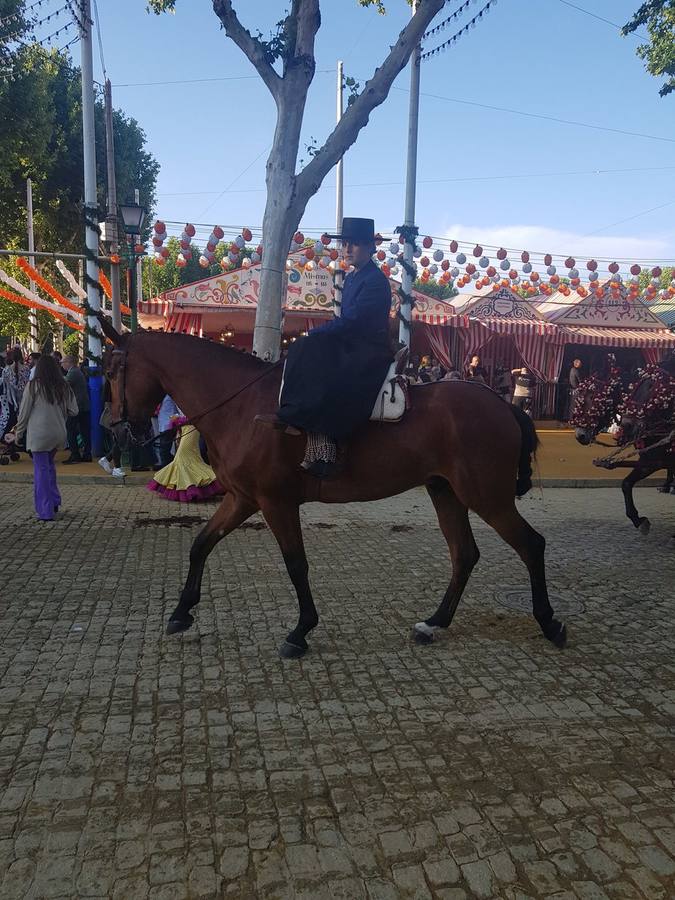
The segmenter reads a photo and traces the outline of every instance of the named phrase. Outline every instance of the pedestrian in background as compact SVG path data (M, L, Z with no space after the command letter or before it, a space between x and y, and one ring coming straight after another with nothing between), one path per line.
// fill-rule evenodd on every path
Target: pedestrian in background
M29 368L23 364L23 357L20 347L8 349L6 356L5 365L0 374L0 440L6 432L12 430L16 422L24 390L29 380Z
M58 489L54 459L56 451L65 445L67 418L77 416L78 408L74 393L65 380L57 362L51 356L43 356L37 361L35 376L24 391L16 427L17 442L26 434L26 446L32 455L34 471L34 503L37 516L40 521L52 521L61 505L61 497Z
M35 373L35 367L38 361L41 356L41 352L31 352L29 359L29 381L33 380Z
M68 355L63 358L62 366L66 373L65 379L73 391L79 411L68 419L67 424L68 447L70 451L70 457L62 462L65 464L74 464L82 462L91 462L91 440L90 407L88 387L85 376L78 366L75 357ZM79 450L78 436L82 439L82 454Z

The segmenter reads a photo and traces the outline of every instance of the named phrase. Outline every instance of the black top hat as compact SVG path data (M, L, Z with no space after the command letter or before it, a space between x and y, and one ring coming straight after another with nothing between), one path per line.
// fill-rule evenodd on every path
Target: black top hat
M341 234L330 234L329 237L333 239L346 240L350 240L360 244L365 244L375 242L376 240L389 240L389 238L385 238L380 235L376 235L374 229L374 220L369 218L344 217L342 221Z

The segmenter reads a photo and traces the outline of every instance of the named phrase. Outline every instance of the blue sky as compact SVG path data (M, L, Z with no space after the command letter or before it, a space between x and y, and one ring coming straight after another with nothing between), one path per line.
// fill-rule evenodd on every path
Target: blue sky
M659 81L648 75L634 51L639 41L559 0L500 0L480 24L446 52L422 64L417 219L423 233L535 251L602 257L675 260L675 95L659 98ZM265 202L264 168L274 121L273 101L247 60L220 29L209 0L178 0L176 15L147 15L144 0L98 0L106 67L113 86L115 105L138 119L161 166L158 190L158 215L171 221L260 226ZM355 0L322 0L323 24L317 40L317 73L310 94L305 121L305 140L325 138L335 123L335 61L343 59L346 73L364 81L383 57L410 15L404 0L387 0L388 16L358 7ZM409 73L406 69L345 158L345 214L373 216L384 234L403 219ZM267 32L288 7L284 0L240 0L235 5L249 30ZM335 216L334 173L308 206L302 223L308 228L332 228ZM640 0L575 0L575 6L620 24L628 20ZM643 137L552 121L559 119L652 136ZM425 44L428 50L454 32L448 30ZM461 4L450 0L436 22ZM100 78L101 64L96 51L95 76Z

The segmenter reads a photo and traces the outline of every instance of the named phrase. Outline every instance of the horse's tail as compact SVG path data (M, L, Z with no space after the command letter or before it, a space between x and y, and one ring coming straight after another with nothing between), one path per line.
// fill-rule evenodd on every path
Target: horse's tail
M536 457L536 453L540 442L533 422L530 416L518 407L511 406L513 413L517 420L521 430L521 444L516 485L516 497L522 497L532 488L532 459Z

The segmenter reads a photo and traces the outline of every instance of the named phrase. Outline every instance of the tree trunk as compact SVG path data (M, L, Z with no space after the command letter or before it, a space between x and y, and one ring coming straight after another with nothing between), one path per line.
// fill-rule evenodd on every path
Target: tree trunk
M260 290L256 313L253 348L260 358L276 361L280 356L282 309L286 298L287 284L286 262L293 237L305 208L307 199L301 204L297 203L295 168L307 90L307 86L285 83L277 102L277 121L272 149L268 158L266 179L267 197L263 223L263 251Z

